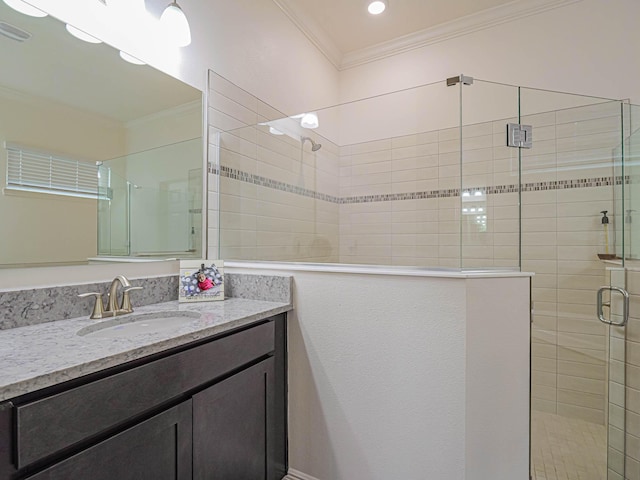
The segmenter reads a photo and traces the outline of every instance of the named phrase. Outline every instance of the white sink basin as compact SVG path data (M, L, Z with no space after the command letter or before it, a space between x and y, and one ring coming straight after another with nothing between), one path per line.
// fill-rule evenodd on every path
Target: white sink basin
M168 311L164 312L159 312L122 316L124 317L117 317L85 327L78 331L76 335L94 338L122 338L136 335L177 330L183 326L192 322L196 319L200 318L200 313L187 311Z

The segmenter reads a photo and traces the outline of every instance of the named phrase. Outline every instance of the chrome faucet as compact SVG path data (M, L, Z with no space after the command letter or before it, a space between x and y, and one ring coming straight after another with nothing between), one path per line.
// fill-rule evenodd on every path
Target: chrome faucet
M133 312L129 294L130 291L143 289L143 287L136 287L132 286L128 279L122 275L117 275L111 283L108 294L108 302L105 308L102 298L102 293L98 292L90 292L77 295L82 298L90 296L95 296L95 303L90 319L100 319L106 317L110 317L127 314ZM123 294L120 306L118 308L117 301L118 297L117 293L119 284L122 288Z

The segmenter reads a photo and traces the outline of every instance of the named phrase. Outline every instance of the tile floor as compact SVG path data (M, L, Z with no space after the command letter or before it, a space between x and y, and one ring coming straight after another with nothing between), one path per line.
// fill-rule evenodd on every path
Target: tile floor
M532 411L532 480L606 480L606 444L607 438L605 426L587 422L583 420L564 417L554 414Z

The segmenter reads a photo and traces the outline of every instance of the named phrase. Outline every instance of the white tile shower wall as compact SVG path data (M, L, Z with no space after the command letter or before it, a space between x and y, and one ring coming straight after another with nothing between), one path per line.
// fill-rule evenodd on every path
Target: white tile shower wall
M494 124L489 123L463 127L464 168L460 167L460 129L455 128L346 146L340 149L340 261L354 263L378 263L446 267L518 267L518 234L518 193L507 193L506 185L518 186L517 165L512 158L518 152L504 147L503 123L499 134L494 132ZM460 197L461 180L463 189L469 192L469 197ZM504 173L499 184L495 180L496 173Z
M259 123L280 118L284 115L210 71L209 120L210 197L218 197L216 186L219 186L219 202L209 203L209 257L214 258L322 262L335 262L338 258L338 204L335 200L340 191L336 181L339 173L337 147L322 138L322 149L314 153L298 139L286 135L276 136L269 133L269 127Z
M605 422L607 386L606 357L606 329L595 317L595 293L598 287L606 282L604 265L597 258L597 253L606 253L600 221L600 210L614 211L614 151L620 140L619 106L605 105L528 116L522 122L532 124L536 133L534 148L522 153L522 183L540 189L522 193L522 269L536 271L532 292L534 307L532 334L532 404L534 409L575 417L601 424ZM551 190L544 190L549 183L564 187ZM610 213L614 225L616 216Z

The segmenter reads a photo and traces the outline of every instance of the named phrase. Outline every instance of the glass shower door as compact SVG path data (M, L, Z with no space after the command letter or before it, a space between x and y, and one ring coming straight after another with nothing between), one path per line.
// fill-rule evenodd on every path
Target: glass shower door
M620 219L615 233L620 237L616 244L616 252L621 252L623 267L610 271L610 286L624 288L628 293L628 314L625 315L624 297L615 294L611 300L610 322L623 323L623 327L613 325L609 327L609 373L608 472L607 480L640 480L640 396L640 319L638 308L639 282L640 276L638 260L640 252L639 236L640 220L637 213L640 209L639 171L640 149L640 106L625 104L622 106L623 138L614 155L623 159L616 172L617 180L615 189L616 201L616 217Z
M620 412L624 410L624 374L620 377L620 357L624 358L624 342L618 342L609 325L600 321L596 315L597 293L602 285L624 286L624 275L612 272L611 267L622 268L622 259L617 258L618 228L623 220L619 207L623 184L621 141L623 133L620 101L520 88L520 123L533 126L533 144L531 149L521 149L522 220L522 270L535 272L532 282L533 317L532 322L532 467L532 479L571 478L599 480L624 478L624 462L620 462L620 452L624 455L624 420L620 422ZM605 320L614 319L620 307L619 295L613 292L611 309L603 308ZM608 304L608 288L602 301ZM612 428L619 428L615 436Z

